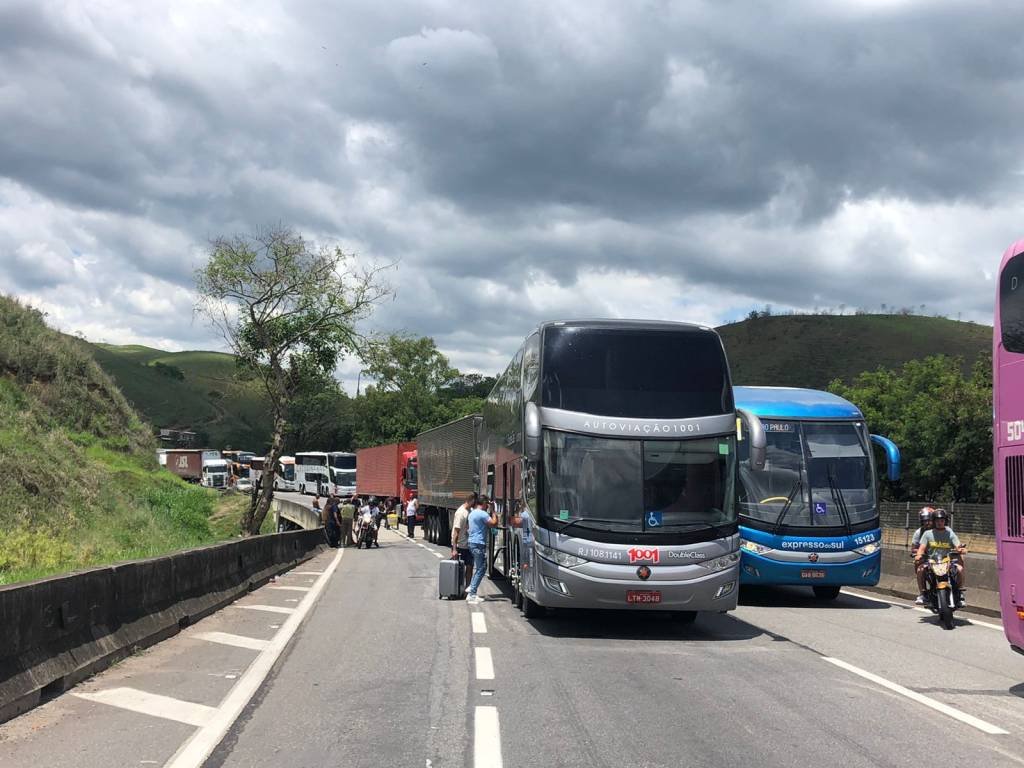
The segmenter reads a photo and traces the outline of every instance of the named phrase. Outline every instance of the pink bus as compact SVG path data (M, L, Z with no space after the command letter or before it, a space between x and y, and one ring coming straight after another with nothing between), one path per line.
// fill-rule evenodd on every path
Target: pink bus
M1015 651L1024 654L1024 240L1020 240L1007 249L1003 256L998 277L993 342L993 372L995 516L1001 609L1006 636Z

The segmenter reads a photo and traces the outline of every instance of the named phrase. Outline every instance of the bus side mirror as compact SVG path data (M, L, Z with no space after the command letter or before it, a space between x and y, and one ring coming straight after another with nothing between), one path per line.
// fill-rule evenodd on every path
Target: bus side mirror
M535 402L529 402L525 404L524 423L524 438L526 458L531 462L539 461L541 450L541 422L539 408Z
M761 471L765 468L767 443L766 434L761 420L753 413L745 409L737 408L736 413L745 425L749 436L750 444L749 448L750 464L756 470Z
M898 481L901 476L901 454L897 445L889 439L879 435L871 434L870 438L873 443L881 447L885 451L887 462L887 479L892 482Z

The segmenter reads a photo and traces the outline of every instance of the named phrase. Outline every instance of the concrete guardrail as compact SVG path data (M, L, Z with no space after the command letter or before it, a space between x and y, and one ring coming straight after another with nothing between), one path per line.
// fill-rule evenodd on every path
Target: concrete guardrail
M130 654L172 636L182 628L215 611L262 584L276 574L315 555L325 544L322 529L252 537L149 559L116 564L29 582L0 587L0 722L8 720Z

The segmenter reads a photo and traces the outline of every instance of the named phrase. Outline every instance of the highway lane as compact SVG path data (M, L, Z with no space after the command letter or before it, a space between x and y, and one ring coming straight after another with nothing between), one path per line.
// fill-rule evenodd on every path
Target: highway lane
M680 626L661 614L563 612L529 622L513 609L500 585L483 582L487 601L479 607L436 599L436 572L443 548L382 531L380 550L347 550L303 624L207 764L213 766L650 766L783 766L818 761L846 766L915 766L941 748L943 762L997 766L1024 765L1024 661L1009 651L999 630L965 623L950 633L937 628L931 615L872 596L843 595L833 604L821 604L800 589L745 592L740 609L728 615L702 616L693 626ZM217 709L257 652L201 642L195 634L217 631L267 640L281 620L272 614L229 609L86 683L80 692L101 694L100 701L68 694L0 728L0 765L164 765L196 727L156 714L118 708L102 701L103 692L128 686ZM311 585L333 553L270 586ZM242 602L287 606L301 594L278 589L256 592Z

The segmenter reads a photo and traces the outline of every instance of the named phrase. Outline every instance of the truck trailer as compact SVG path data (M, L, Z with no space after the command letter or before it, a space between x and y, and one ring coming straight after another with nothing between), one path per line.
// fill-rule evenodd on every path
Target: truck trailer
M418 480L418 494L426 538L432 543L449 544L455 512L468 495L480 488L479 457L481 415L471 415L423 432L417 436Z
M207 487L222 488L227 487L227 478L228 466L219 451L208 449L173 449L166 451L166 468L188 482L199 483Z
M376 496L382 499L398 499L403 505L417 495L417 444L413 442L402 442L369 448L359 449L356 454L356 461L358 468L356 480L356 492L363 497Z

